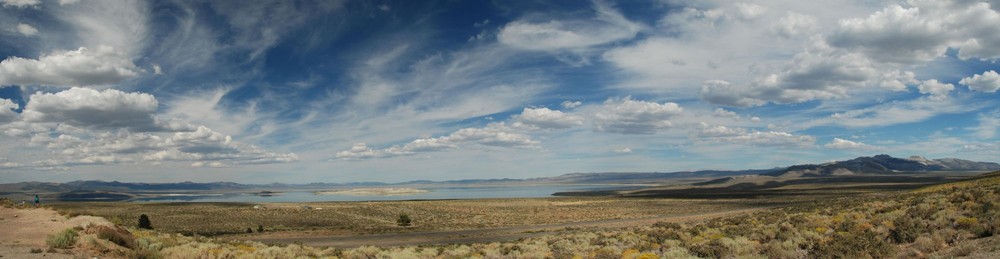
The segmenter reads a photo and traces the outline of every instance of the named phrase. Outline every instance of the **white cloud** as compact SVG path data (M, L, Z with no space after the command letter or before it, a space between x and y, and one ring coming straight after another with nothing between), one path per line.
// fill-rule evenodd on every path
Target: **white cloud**
M155 75L163 75L162 69L160 65L157 64L153 64L152 66Z
M7 7L14 7L18 8L35 7L41 4L41 0L3 0L2 6Z
M583 104L582 103L581 101L570 101L568 100L563 102L561 104L562 108L571 109L579 106Z
M735 85L723 80L709 80L702 83L701 96L703 100L716 104L742 107L759 106L770 102L783 104L804 102L814 100L825 100L849 97L851 91L872 88L878 88L896 91L906 90L906 85L916 83L913 72L893 70L885 71L880 70L865 56L853 53L843 53L818 43L813 49L795 55L792 60L782 71L758 78L748 85Z
M777 131L764 131L750 130L743 128L733 128L719 125L715 126L711 126L705 123L701 123L695 135L697 141L712 143L718 143L737 144L757 146L785 147L792 148L809 148L814 147L815 137L804 135L795 135L790 133Z
M81 0L59 0L59 5L68 5L72 4L77 3Z
M13 111L19 108L19 105L11 100L0 98L0 125L19 120L19 116L17 112Z
M631 153L633 152L631 148L626 147L624 148L619 148L612 150L616 153L622 154Z
M810 34L817 29L817 20L812 16L790 11L777 22L771 26L771 30L778 35L787 38L797 37Z
M996 92L1000 87L1000 75L996 71L991 70L985 72L961 79L960 84L968 86L972 90L982 92Z
M995 137L997 133L1000 128L1000 112L994 112L990 113L979 114L978 119L979 125L970 128L974 133L978 137L984 139L990 139Z
M562 129L584 124L581 117L569 114L556 110L552 110L542 107L544 108L524 108L521 114L514 116L514 126L526 126L530 128L551 129Z
M522 134L513 132L502 124L495 124L482 128L464 128L448 136L444 140L448 143L463 143L470 142L488 146L515 148L523 148L534 149L540 147L540 142L533 140L529 136Z
M766 101L755 98L746 93L746 88L734 85L727 81L721 80L709 80L702 83L701 94L702 101L703 100L710 103L731 106L743 107L758 106L768 103Z
M838 29L829 39L830 44L837 47L859 50L869 56L882 61L904 63L919 61L930 61L944 54L948 42L954 35L952 30L942 23L931 20L927 15L922 15L920 8L904 8L898 5L891 5L873 14L868 17L842 20Z
M876 148L865 143L852 141L839 138L834 138L832 141L824 145L824 147L829 149L846 150L872 150Z
M923 94L928 94L930 99L935 100L942 100L948 97L948 94L954 89L954 85L950 84L945 84L933 79L922 82L918 87L919 92Z
M66 124L78 127L105 129L127 128L133 131L186 131L195 130L193 126L181 121L166 119L161 119L155 116L158 106L157 100L151 95L143 93L128 93L112 89L100 91L91 89L75 87L58 93L36 93L31 95L22 115L25 121L35 123L49 123Z
M112 89L100 91L83 88L73 88L55 93L36 93L30 96L21 115L7 113L18 106L8 100L0 99L0 119L7 120L6 124L0 124L0 128L6 135L15 137L14 141L23 141L26 146L25 152L34 152L40 149L49 151L48 159L31 163L33 169L68 169L73 166L90 165L130 164L172 162L202 162L206 165L217 163L228 165L283 163L298 161L298 156L293 153L279 153L267 151L257 146L236 141L232 137L215 131L203 126L196 126L177 118L163 118L157 113L158 101L151 95L143 93L130 93ZM39 157L37 153L26 153L33 157Z
M722 108L718 108L713 112L713 116L717 117L726 118L730 118L734 119L739 118L739 116L736 112L726 110Z
M620 12L600 1L595 1L594 5L597 15L594 19L580 20L553 20L545 22L535 22L520 20L509 23L500 30L498 37L500 43L518 48L533 50L544 50L544 51L565 49L582 48L633 38L640 31L640 26L626 19Z
M32 36L38 33L38 30L34 27L28 24L20 23L19 23L15 28L17 32L21 33L23 35L28 36Z
M473 145L501 148L536 149L542 148L539 141L533 140L530 136L516 132L513 128L508 127L504 122L492 123L482 128L462 128L448 135L434 138L420 138L412 141L402 146L392 146L382 149L372 149L364 143L357 143L349 149L336 153L334 158L342 160L360 160L378 158L384 158L415 154L423 152L432 152L456 149Z
M828 39L832 45L862 52L871 57L884 62L903 63L926 62L942 56L949 47L957 49L959 57L963 59L977 58L984 59L993 59L1000 58L1000 51L992 47L1000 43L1000 28L994 25L1000 23L1000 14L987 3L974 1L910 1L911 8L898 5L891 5L865 18L848 19L840 21L840 28Z
M338 152L335 156L339 159L346 160L358 160L375 158L379 158L384 156L384 152L377 152L369 147L368 147L366 143L355 143L350 149Z
M144 72L133 63L125 53L108 46L101 46L93 49L82 47L76 50L68 51L59 51L44 55L37 59L28 59L17 57L10 57L0 62L0 85L41 85L64 86L86 86L114 84Z
M738 15L741 19L748 20L759 18L761 15L767 11L767 8L760 5L751 3L740 2L734 4L737 10Z
M853 128L878 127L906 123L919 122L941 114L967 112L983 108L974 105L970 105L954 98L948 98L941 100L934 100L930 98L921 98L909 101L887 103L864 108L835 113L826 118L815 119L807 122L799 123L796 127L807 128L824 125L838 125Z
M670 120L681 114L684 110L678 104L670 102L660 103L634 100L629 97L619 99L609 99L592 114L595 131L602 132L625 134L653 134L660 130L668 128L672 126Z

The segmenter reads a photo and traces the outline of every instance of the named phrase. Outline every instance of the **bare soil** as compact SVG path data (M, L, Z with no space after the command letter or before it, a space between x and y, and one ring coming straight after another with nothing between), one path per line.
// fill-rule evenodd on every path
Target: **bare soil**
M0 245L0 257L7 258L74 258L70 251L62 250L55 253L48 253L48 248L46 241L48 235L77 226L84 227L91 224L103 224L110 225L111 223L101 217L85 216L74 217L69 219L48 208L35 208L21 209L0 207ZM32 253L33 249L43 252Z

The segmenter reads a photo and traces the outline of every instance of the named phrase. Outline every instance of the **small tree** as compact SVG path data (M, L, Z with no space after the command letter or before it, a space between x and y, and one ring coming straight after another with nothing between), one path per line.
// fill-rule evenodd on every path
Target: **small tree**
M139 218L138 227L138 228L143 229L153 229L151 225L151 223L148 216L144 214L141 214Z
M262 224L259 224L257 230L258 234L259 233L264 231L264 226L263 228Z
M253 232L252 228L247 227L249 228L246 229L246 233L253 233Z
M406 214L400 214L398 219L397 222L399 226L401 226L406 227L411 225L411 221L410 217Z

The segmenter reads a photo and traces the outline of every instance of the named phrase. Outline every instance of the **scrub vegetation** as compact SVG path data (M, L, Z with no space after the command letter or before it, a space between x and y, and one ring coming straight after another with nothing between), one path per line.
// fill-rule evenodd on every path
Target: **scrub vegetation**
M691 223L658 223L647 226L622 229L580 229L508 242L398 247L319 248L297 245L269 245L257 242L228 240L136 229L115 231L127 235L125 243L103 235L92 238L85 234L82 242L101 247L93 250L117 255L178 258L308 257L355 258L602 258L884 258L902 257L912 258L974 255L992 257L1000 254L995 245L1000 242L995 235L1000 232L1000 171L966 181L932 186L912 191L854 196L793 205L734 216Z

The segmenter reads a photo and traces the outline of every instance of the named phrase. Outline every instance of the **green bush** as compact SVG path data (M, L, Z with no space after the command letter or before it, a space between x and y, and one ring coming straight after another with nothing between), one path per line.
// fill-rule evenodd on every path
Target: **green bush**
M146 214L141 214L138 221L138 228L143 229L153 229L151 225L151 222L149 218Z
M71 248L75 244L77 236L77 232L72 228L68 228L58 233L54 234L48 236L46 242L50 248L55 248L64 249Z
M397 220L397 224L400 226L405 226L403 227L410 226L411 226L412 221L410 217L406 214L400 214Z

